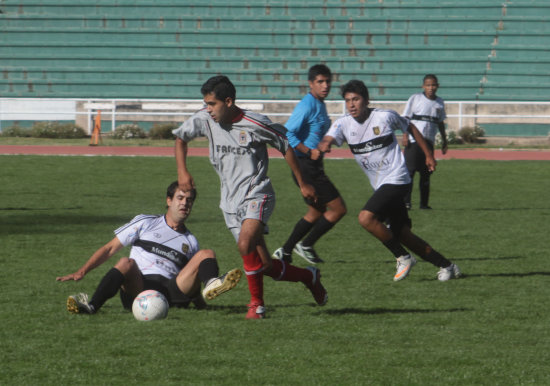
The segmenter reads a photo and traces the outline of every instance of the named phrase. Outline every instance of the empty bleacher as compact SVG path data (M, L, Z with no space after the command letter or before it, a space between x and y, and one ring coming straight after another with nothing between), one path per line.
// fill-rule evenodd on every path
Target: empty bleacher
M221 1L141 0L4 0L0 5L0 60L2 64L0 87L3 97L98 98L200 98L199 86L212 75L223 73L233 79L241 99L299 99L307 91L306 70L314 63L327 63L335 74L335 87L353 78L363 79L369 86L373 100L404 100L419 90L424 73L437 73L446 100L546 100L550 86L547 76L550 8L545 2L515 3L511 1L466 0L461 2L414 0ZM329 98L339 99L334 91Z

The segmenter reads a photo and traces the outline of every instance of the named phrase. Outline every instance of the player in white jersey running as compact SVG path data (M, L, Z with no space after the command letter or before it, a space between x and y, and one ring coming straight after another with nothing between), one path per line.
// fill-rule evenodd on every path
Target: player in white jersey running
M433 155L435 140L437 132L440 131L442 142L442 153L446 154L448 147L444 121L446 118L445 108L443 99L436 95L439 84L436 76L432 74L427 74L423 80L423 92L414 94L408 100L402 115L410 120L417 128L425 140L432 155ZM402 139L406 164L408 170L411 177L411 182L409 191L405 198L405 202L407 209L411 209L411 195L413 187L413 178L416 171L418 171L420 178L419 182L420 196L420 209L432 209L428 204L430 192L430 178L431 174L426 165L426 159L424 153L412 135L405 131Z
M81 280L87 273L101 265L125 246L132 245L129 257L122 257L102 279L91 299L84 293L68 296L67 305L68 312L75 313L95 314L107 300L115 296L119 290L124 308L130 309L135 297L144 290L153 289L163 293L171 306L186 307L192 302L199 308L205 308L204 297L210 300L234 287L240 279L243 272L239 269L234 269L218 278L219 270L214 251L207 249L200 250L197 240L184 224L190 214L196 195L195 189L183 192L175 181L167 189L166 198L167 210L165 215L138 215L132 221L116 230L114 238L95 252L79 270L71 274L57 278L58 281ZM205 287L201 295L201 281Z
M198 136L208 137L210 148L210 161L219 176L221 184L221 194L220 207L223 212L226 224L237 242L239 252L242 258L251 296L246 319L259 319L265 317L263 293L263 276L267 275L276 280L302 282L312 293L317 304L324 305L327 300L327 293L320 281L320 271L312 266L304 269L293 266L288 262L270 259L263 235L275 203L274 191L267 173L268 163L267 144L281 152L294 173L303 196L315 200L315 189L304 182L293 151L287 151L289 147L284 126L272 123L267 117L241 109L235 104L236 92L235 87L225 75L211 77L201 88L206 108L196 113L173 132L177 136L175 147L179 186L184 191L194 188L194 181L187 167L187 143Z
M436 163L423 138L414 125L398 115L395 111L368 108L369 100L368 90L362 81L353 80L342 86L341 93L348 111L347 115L335 121L319 145L321 152L329 152L332 144L342 145L346 141L357 162L367 176L373 188L374 192L358 215L361 226L377 238L390 250L397 260L397 268L394 281L403 280L417 261L403 246L439 268L438 279L444 281L459 277L461 273L458 267L432 248L428 243L411 232L411 222L403 200L411 180L398 144L394 131L398 130L411 132L426 155L426 163L429 170L434 171Z

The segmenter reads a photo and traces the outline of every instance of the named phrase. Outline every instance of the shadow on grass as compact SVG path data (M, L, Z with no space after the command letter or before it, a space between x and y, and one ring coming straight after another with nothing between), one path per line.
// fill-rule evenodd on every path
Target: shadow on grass
M372 315L387 314L407 314L440 313L459 312L463 312L470 311L470 309L464 308L440 309L401 309L379 308L374 308L370 309L366 308L343 308L341 309L331 309L320 311L317 314L333 315L337 316L341 315L356 314Z
M0 211L38 211L59 210L77 210L82 209L82 205L78 207L57 208L52 207L48 208L39 208L19 207L6 207L0 208Z
M484 257L474 258L476 257L456 258L454 257L450 260L458 262L465 261L493 261L510 260L514 260L525 259L528 257L522 256L503 256L501 257L498 256L494 257ZM417 263L423 263L430 264L430 263L420 258L417 258ZM387 264L391 264L395 265L395 260L393 261L384 260L382 263Z
M468 277L521 277L542 276L550 276L550 272L527 272L525 273L503 273L481 274L468 274Z
M16 214L13 212L2 218L0 224L0 233L7 235L12 234L48 234L53 233L66 232L66 227L71 225L102 224L115 224L119 225L128 222L131 217L127 216L112 215L82 214L71 213L65 214L49 214L43 213L31 214L29 211L24 214ZM79 208L66 208L69 209L81 209ZM38 209L30 209L29 210L35 211Z
M537 211L550 209L550 207L500 207L496 208L484 207L480 207L476 208L472 207L465 207L463 208L437 208L437 211L446 212L476 212L489 211L487 212L496 211L526 211L533 210Z

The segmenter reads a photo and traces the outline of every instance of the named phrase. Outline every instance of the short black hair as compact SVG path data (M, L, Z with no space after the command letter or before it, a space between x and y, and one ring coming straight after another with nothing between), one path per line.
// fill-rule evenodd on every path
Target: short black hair
M433 79L437 84L439 83L438 80L437 76L434 74L429 74L425 75L423 79L423 84L426 80L430 79Z
M226 75L218 75L210 78L202 85L201 90L202 95L205 96L213 92L216 98L217 99L223 101L228 97L235 100L236 96L236 91L235 87Z
M365 84L360 80L351 80L345 84L341 86L341 95L345 100L345 94L349 92L352 92L361 95L367 102L369 99L369 93L367 88Z
M175 194L178 189L179 183L178 185L178 181L173 181L168 187L166 193L166 197L169 198L173 199L173 198ZM191 196L192 200L195 200L197 196L197 192L195 188L194 187L191 191Z
M308 72L308 81L314 81L318 75L322 75L327 77L332 80L332 75L331 71L329 67L323 64L317 64L312 66L311 66Z

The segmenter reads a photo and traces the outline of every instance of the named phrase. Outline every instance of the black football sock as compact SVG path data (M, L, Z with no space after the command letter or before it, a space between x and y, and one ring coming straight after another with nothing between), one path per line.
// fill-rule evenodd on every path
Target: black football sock
M107 300L115 296L124 282L124 276L117 268L113 268L107 272L100 282L89 303L93 308L96 313Z
M205 286L209 280L215 278L219 276L219 268L217 262L215 258L206 258L199 264L198 273L198 277Z
M421 257L425 260L431 263L437 267L444 268L449 267L452 263L442 255L433 249L429 254L422 256Z
M323 215L314 225L311 231L303 241L303 246L312 246L326 233L336 224L328 221Z
M384 246L391 251L393 255L397 258L401 256L407 255L409 254L406 249L403 248L403 247L395 237L392 237L391 239L386 242L383 243Z
M423 207L428 207L428 204L430 192L430 183L429 178L427 181L423 181L420 186L420 206Z
M283 246L283 251L288 254L291 253L295 245L313 228L314 224L307 221L302 217L296 224L291 234L286 242Z

